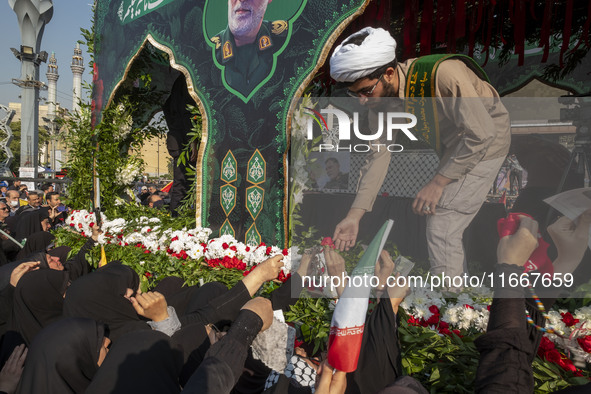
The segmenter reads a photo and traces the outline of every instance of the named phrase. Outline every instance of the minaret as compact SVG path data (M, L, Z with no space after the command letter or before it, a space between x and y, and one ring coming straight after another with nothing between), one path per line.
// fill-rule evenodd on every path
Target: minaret
M81 88L82 74L84 71L84 64L82 56L82 52L80 48L79 43L77 43L74 52L72 59L71 69L73 74L73 100L72 111L79 111L79 101L81 98Z
M56 131L56 124L55 120L56 116L57 94L57 82L59 78L57 62L53 51L48 61L48 66L46 75L48 82L48 94L47 103L48 107L47 118L43 118L47 123L47 127L50 134L53 146L53 151L51 155L52 161L51 166L52 170L55 170L55 141L54 139ZM49 141L44 148L44 162L48 162L49 146Z
M57 62L53 51L48 62L48 67L46 75L48 82L48 117L51 121L55 120L57 97L57 82L59 78Z

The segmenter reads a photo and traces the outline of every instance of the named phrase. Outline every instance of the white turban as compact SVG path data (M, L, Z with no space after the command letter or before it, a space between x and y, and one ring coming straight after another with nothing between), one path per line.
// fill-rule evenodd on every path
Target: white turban
M330 61L330 65L331 77L337 81L342 82L353 82L370 74L379 68L393 61L395 57L396 42L386 29L367 27L353 34L343 41L344 45L342 44L335 49ZM370 33L360 45L347 43L350 39L362 34Z

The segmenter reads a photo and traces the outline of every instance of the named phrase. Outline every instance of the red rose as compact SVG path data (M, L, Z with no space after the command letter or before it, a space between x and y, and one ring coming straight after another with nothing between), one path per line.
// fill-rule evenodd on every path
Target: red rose
M278 280L284 283L291 277L291 274L289 274L285 275L283 271L280 271L279 273Z
M333 248L335 248L334 242L333 241L331 237L326 237L322 239L321 244L323 246L329 246Z
M575 373L575 372L577 369L574 365L571 360L566 357L561 355L561 357L558 363L559 366L563 369L570 372Z
M564 322L566 326L570 327L575 325L575 324L579 323L579 319L574 319L574 318L570 312L566 312L568 313L561 313L562 317L562 321Z
M94 227L95 223L93 222L92 221L89 225L89 227L92 227L90 228Z
M150 251L146 249L145 251L144 249L144 254L148 254L151 253Z
M420 324L419 319L417 319L413 316L410 316L408 320L407 321L408 324L414 326L419 326Z
M439 328L442 329L447 329L449 328L449 324L446 322L441 320L439 323Z
M442 335L452 336L452 335L451 331L447 328L444 328L439 330L439 333L444 334Z
M225 250L229 248L229 245L227 243L223 243L222 246L223 249Z
M427 324L430 325L434 326L438 324L440 319L440 315L437 313L438 314L434 314L426 320Z
M148 278L151 278L153 275L149 272L145 272L144 276Z
M431 313L439 315L440 313L440 312L437 306L435 305L431 305L429 308L429 310Z
M560 353L556 349L552 349L550 350L544 354L544 358L548 361L552 363L559 364L561 357Z
M250 248L248 245L245 250L247 252L251 251L250 250Z
M272 251L272 247L267 247L266 250L265 254L268 255L270 255Z
M577 338L577 341L582 349L586 352L589 353L591 353L591 335L588 335L584 337Z
M284 256L288 256L288 249L284 249L283 248L282 253Z
M543 335L538 351L538 353L542 352L542 354L553 349L555 349L555 345L554 344L551 340L544 336Z
M235 246L231 246L229 249L235 252L237 252L237 247Z

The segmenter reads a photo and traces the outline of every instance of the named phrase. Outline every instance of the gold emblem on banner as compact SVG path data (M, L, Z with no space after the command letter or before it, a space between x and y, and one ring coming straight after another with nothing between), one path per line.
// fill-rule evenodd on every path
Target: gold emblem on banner
M288 23L284 20L278 20L272 22L272 33L276 35L278 35L284 32L288 27Z
M219 36L215 36L211 38L211 40L215 45L215 49L219 49L221 46L220 38Z
M226 41L223 46L223 60L231 58L233 55L232 45L231 45L230 41Z
M263 50L271 46L271 41L269 37L265 35L264 35L260 37L259 42L259 49L262 50Z

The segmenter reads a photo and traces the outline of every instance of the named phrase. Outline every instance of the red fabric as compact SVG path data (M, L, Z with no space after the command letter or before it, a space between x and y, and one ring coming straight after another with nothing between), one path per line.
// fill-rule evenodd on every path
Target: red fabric
M173 184L173 181L170 182L160 190L163 192L167 192L166 193L170 192L171 189Z
M465 36L466 20L466 4L465 0L456 0L455 7L455 38L456 40Z
M541 62L544 63L547 61L549 54L549 49L550 45L549 40L552 21L552 16L553 0L546 0L540 38L540 44L544 49L543 56Z
M518 66L522 66L524 63L525 37L526 13L525 0L515 0L515 7L512 15L510 16L513 23L514 29L514 35L515 51L518 55Z
M421 25L420 29L421 33L420 38L420 56L427 55L431 53L431 41L433 25L433 13L434 9L433 0L425 0L423 6L423 10L421 20Z
M376 20L381 21L383 20L384 16L385 15L388 8L389 1L384 0L380 0L382 1L379 1L379 4L376 16Z
M437 12L436 35L435 40L440 43L445 42L446 31L448 26L451 14L451 0L439 0L437 3Z
M340 329L335 327L331 327L328 346L330 350L328 353L328 362L335 369L349 373L356 370L363 337L364 326L355 327Z
M418 9L418 2L411 0L407 0L405 6L405 19L403 35L404 50L403 51L403 59L406 59L414 57L416 52L415 47L416 42Z
M524 272L536 270L543 274L545 273L552 274L554 273L552 262L547 255L547 250L549 245L538 233L538 246L530 256L524 268ZM519 215L527 216L531 218L531 216L523 213L511 213L505 218L499 219L497 223L497 228L500 238L514 234L519 227L520 221Z

